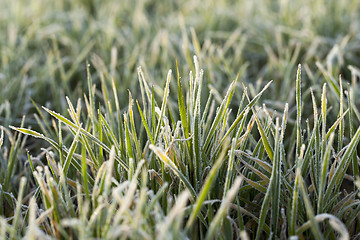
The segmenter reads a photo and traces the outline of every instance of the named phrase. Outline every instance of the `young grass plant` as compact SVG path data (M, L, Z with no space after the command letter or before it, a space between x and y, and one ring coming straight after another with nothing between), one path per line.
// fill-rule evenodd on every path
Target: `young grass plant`
M344 116L351 111L352 105L343 111L345 101L341 100L342 106L335 122L327 129L326 85L323 86L321 113L319 118L314 93L312 97L314 109L314 129L302 128L302 107L300 65L296 76L297 114L295 125L296 131L289 131L297 136L295 161L286 151L285 144L291 145L292 137L286 139L286 128L289 123L289 107L286 103L281 122L265 105L260 109L257 103L271 82L251 100L245 87L242 94L250 103L239 107L237 115L230 121L229 114L232 97L237 90L236 79L231 83L225 96L215 112L215 100L208 96L209 103L202 107L202 97L203 73L195 56L195 77L190 73L189 90L184 97L180 73L177 69L178 112L173 112L171 106L173 99L169 97L171 74L169 70L160 104L154 91L150 89L142 72L139 68L139 81L143 92L141 101L137 101L137 113L132 110L132 98L129 92L129 107L123 111L123 115L109 114L120 110L116 103L116 110L112 109L113 104L108 104L106 108L95 110L94 90L89 87L89 97L85 97L88 112L84 114L79 102L75 109L68 98L70 119L49 109L43 108L60 123L52 124L58 139L52 139L48 131L43 133L21 127L10 127L16 131L47 141L56 153L44 150L48 160L45 167L38 166L30 155L29 161L41 197L30 201L29 218L20 222L35 221L39 223L28 223L35 231L35 236L77 237L81 238L98 237L109 239L121 237L137 238L170 237L230 238L244 236L244 231L258 239L268 236L296 235L306 238L333 238L336 233L330 228L323 227L325 219L330 219L329 223L345 240L358 226L346 220L347 216L356 217L360 210L360 205L355 194L344 195L341 201L336 200L341 197L340 186L352 161L360 136L360 127L347 145L343 141L338 143L337 153L334 146L336 128L344 128ZM19 208L17 206L14 225L19 225ZM44 207L44 214L38 216L34 208ZM4 235L11 227L3 223ZM102 85L102 93L109 92L106 85ZM159 222L164 222L166 227L159 229ZM91 77L88 84L92 86Z
M200 119L206 119L201 116L201 79L202 74L196 58L194 58L197 71L194 84L197 94L192 98L187 98L189 102L184 107L193 106L193 112L188 115L193 127L188 129L189 137L183 140L177 139L180 135L179 126L185 136L182 125L169 122L169 116L165 116L165 112L172 113L166 107L171 75L169 71L160 111L155 113L157 107L146 110L148 115L144 115L139 105L139 113L145 127L147 119L152 119L156 127L147 128L147 134L152 137L151 128L154 132L154 138L143 136L139 139L131 106L131 97L128 111L124 113L124 120L119 127L125 134L125 141L119 141L126 146L117 147L108 145L114 143L111 139L119 138L106 122L115 122L107 116L103 117L100 110L99 117L94 117L95 111L91 106L95 106L92 89L89 93L91 101L88 105L89 116L83 124L80 120L80 106L76 111L71 102L67 98L71 120L60 114L46 108L43 109L59 121L58 134L58 140L49 138L42 134L30 129L11 127L21 133L45 140L57 151L57 156L50 156L47 151L48 160L48 167L40 171L31 164L37 184L40 188L41 198L46 211L50 213L49 217L52 221L44 225L46 232L60 236L70 236L69 233L82 238L89 236L81 229L87 218L74 219L74 212L85 211L83 216L94 216L98 211L102 212L107 201L111 199L110 194L115 192L113 185L121 187L125 202L119 198L120 195L114 196L123 212L130 206L132 199L136 198L135 191L145 192L146 185L139 185L141 181L138 177L143 161L138 161L144 158L149 159L143 167L161 179L151 180L151 185L156 187L152 190L157 192L165 182L171 182L168 191L169 196L186 189L190 194L190 200L194 204L187 222L184 234L188 234L192 228L201 234L207 229L211 222L204 217L203 203L207 197L217 199L216 193L211 191L213 183L217 178L227 178L227 188L231 187L231 179L234 179L235 172L224 174L226 168L223 163L234 156L226 154L231 147L227 139L230 134L240 123L244 124L248 109L254 105L261 95L256 96L242 112L228 130L220 135L216 134L216 138L208 142L208 147L215 150L216 161L212 164L212 155L202 155L201 151L206 148L202 145L200 132L202 132ZM71 190L78 193L83 191L85 198L79 197L76 205L68 200L72 197L61 192ZM220 219L227 215L225 210L229 205L220 206L222 215L215 215L216 225L212 224L211 231L223 224ZM164 216L172 212L165 206L171 203L164 194L156 198L161 202L160 206L165 211ZM231 95L223 102L216 116L223 116L228 110ZM240 182L236 181L236 186L228 190L230 195L223 199L229 202L234 198ZM71 135L73 139L68 149L63 141L65 132ZM110 237L127 236L127 233L113 232L113 227L108 228ZM104 149L109 160L100 165L98 158ZM112 224L124 224L122 220L122 214L116 213ZM243 136L238 133L233 142L245 141L250 130ZM179 156L188 156L193 168L187 169L187 165ZM151 91L151 101L147 105L157 105ZM215 130L223 128L218 122L211 128ZM106 232L95 231L97 236L106 236ZM153 159L156 155L160 161L152 165ZM127 189L125 178L132 182ZM228 168L232 168L235 160L231 160ZM202 160L200 156L208 156L209 160ZM184 184L184 188L179 185L177 178ZM184 219L175 219L180 224ZM119 163L118 167L114 169L115 162ZM55 161L59 161L61 165L56 166ZM194 224L198 217L201 222ZM233 83L229 91L234 91ZM219 155L218 151L219 147L223 149ZM100 227L95 223L94 230ZM190 151L189 147L193 146L194 151ZM210 162L209 168L203 167ZM146 142L139 142L145 137ZM108 170L103 166L108 163ZM90 76L89 78L89 85L92 85ZM178 184L179 190L173 187ZM70 231L73 225L75 232ZM150 99L142 99L143 103ZM152 152L147 151L148 146ZM60 126L66 126L66 130ZM211 208L213 212L217 208ZM106 215L112 215L109 211ZM112 206L113 211L117 208Z

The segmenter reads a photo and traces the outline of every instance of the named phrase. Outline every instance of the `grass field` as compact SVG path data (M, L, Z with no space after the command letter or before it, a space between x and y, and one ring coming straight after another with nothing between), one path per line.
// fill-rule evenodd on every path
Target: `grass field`
M360 103L360 0L305 0L301 1L279 0L236 1L232 0L183 1L129 0L65 0L61 1L39 0L0 1L0 239L344 239L360 239L360 181L359 177Z

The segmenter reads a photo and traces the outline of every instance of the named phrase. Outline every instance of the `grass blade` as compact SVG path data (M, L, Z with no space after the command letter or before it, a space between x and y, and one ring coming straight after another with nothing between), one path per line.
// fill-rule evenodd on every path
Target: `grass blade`
M305 183L304 183L300 173L298 170L297 173L296 178L298 178L300 190L302 194L306 209L306 211L307 215L310 220L311 224L311 229L314 235L315 239L324 239L324 238L320 230L320 228L317 221L315 219L314 213L312 208L311 205L308 194L306 190Z
M301 96L301 64L299 64L298 67L296 77L296 103L297 109L296 128L296 161L298 158L299 158L301 145L302 145L301 140L301 112L302 114L301 107L302 103ZM297 161L295 163L295 167L299 166Z
M67 176L67 173L69 169L71 161L72 161L73 155L77 147L78 141L80 134L80 128L79 128L70 147L69 152L65 160L63 167L64 172L64 176Z
M180 76L179 71L178 64L176 61L177 77L177 83L178 97L178 101L180 117L182 124L185 137L185 138L189 138L189 132L187 118L186 109L183 95L181 82L180 81Z
M168 166L169 166L172 171L177 175L184 184L189 191L191 195L191 199L193 200L196 199L197 195L196 192L193 187L190 183L188 179L180 172L176 166L172 161L164 152L162 149L153 145L150 145L150 149L158 156L158 158Z

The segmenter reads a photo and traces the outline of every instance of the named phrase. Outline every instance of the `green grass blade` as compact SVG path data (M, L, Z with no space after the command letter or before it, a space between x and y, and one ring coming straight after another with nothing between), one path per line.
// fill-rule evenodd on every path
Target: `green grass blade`
M125 113L124 115L124 123L125 139L125 143L126 148L125 149L128 156L128 158L135 159L135 158L132 147L130 136L130 131L128 125L127 115Z
M162 149L153 145L150 145L150 149L158 156L158 158L168 166L169 166L172 171L177 175L184 184L191 194L191 196L192 200L196 199L197 195L196 192L188 179L180 172L176 166L172 161L164 152Z
M244 156L248 158L256 163L263 168L266 172L271 173L272 169L272 167L268 162L260 160L260 159L250 156L249 154L245 152L240 150L237 150L234 152L240 156Z
M331 90L334 92L334 96L339 100L340 93L340 89L336 82L336 81L332 75L328 72L320 62L316 62L316 66L317 66L324 76L326 81L329 85Z
M138 101L136 101L139 113L143 124L147 133L148 137L150 140L151 144L153 144L154 146L155 143L149 127L142 111L139 105Z
M195 189L198 190L198 184L200 184L201 174L201 146L202 136L200 122L200 117L201 119L200 113L201 101L202 80L199 79L199 83L198 90L196 97L195 107L193 116L192 129L193 135L192 139L193 145L192 143L194 155L193 161L194 171L195 179L194 177L195 183ZM203 72L202 74L202 70L198 78L202 78Z
M131 127L132 135L131 133L134 143L135 143L135 147L137 152L138 158L143 158L141 152L137 135L136 130L134 119L134 117L132 107L132 97L130 91L129 93L129 106L128 113Z
M166 107L167 101L169 94L170 89L169 88L170 84L171 76L172 71L170 69L167 76L166 86L165 84L163 99L161 108L159 117L158 118L158 122L155 133L154 138L155 143L157 140L161 125L162 125L162 119L164 115Z
M81 148L81 168L82 172L81 173L83 180L83 184L85 192L86 197L89 201L90 197L88 182L87 166L86 157L86 149L83 145Z
M232 139L232 143L230 152L229 153L228 167L227 170L226 175L224 188L224 192L223 196L225 197L227 194L227 193L229 190L233 177L233 172L235 155L234 150L235 152L236 144L236 139Z
M321 173L319 181L319 190L318 209L318 213L322 213L323 211L323 207L325 203L323 200L324 194L323 195L326 185L326 177L328 173L329 164L331 151L332 150L332 146L334 139L334 134L333 132L330 136L328 143L326 147L326 150L322 159Z
M343 142L345 129L344 126L344 121L342 117L339 125L338 140L338 153L343 147ZM344 101L343 90L342 79L341 75L339 75L339 79L340 93L340 98L339 115L339 119L343 114L344 116L343 108L344 110ZM346 113L348 111L347 109Z
M272 200L272 207L271 216L272 226L272 230L276 235L279 228L278 226L279 220L278 222L280 203L281 179L282 174L281 173L281 161L280 150L281 146L279 128L279 120L277 117L276 121L275 138L275 148L273 166L273 172L271 178L270 184L271 184L273 189L271 198Z
M203 147L203 151L205 151L208 147L210 143L213 136L214 136L215 132L218 127L220 122L224 115L227 109L236 86L235 83L236 80L234 80L229 87L225 96L219 108L216 113L215 119L214 119L208 134L207 135L204 142Z
M247 161L242 160L241 162L248 168L263 180L267 183L269 183L270 182L270 178L263 173L255 167L246 162Z
M78 141L80 135L80 131L81 127L80 127L76 134L72 143L69 149L69 153L68 153L63 166L64 174L64 176L67 176L68 171L70 166L71 160L72 162L73 155L77 147Z
M334 175L331 179L328 185L327 190L324 197L324 201L328 200L332 192L334 187L339 185L340 186L342 181L342 177L345 173L349 165L352 160L352 157L355 151L360 139L360 126L354 135L351 141L348 145L346 150L341 159L335 171Z
M297 109L296 128L296 159L298 159L300 153L300 149L302 144L301 139L301 122L302 114L301 107L302 103L301 96L301 64L299 64L298 67L296 77L296 103ZM295 164L296 168L298 166L298 162L296 160Z
M326 139L329 139L330 135L334 132L335 132L336 129L339 125L339 131L343 132L342 131L344 130L340 130L343 128L343 120L345 116L349 111L349 109L346 110L346 111L342 113L339 117L334 123L328 130L326 134Z
M177 85L178 97L178 101L180 117L182 124L185 137L185 138L189 138L189 129L187 119L186 109L183 95L181 82L180 81L180 76L179 71L178 64L176 61L177 79Z
M10 151L8 158L7 169L6 168L5 178L3 183L4 185L2 186L5 191L7 191L8 190L11 179L13 176L14 169L16 165L17 160L17 156L16 156L21 146L21 136L20 134L16 134L15 142L11 144ZM21 126L25 125L24 124L25 117L23 117L22 120ZM12 128L11 125L10 128ZM23 139L26 140L26 138ZM1 197L2 199L2 194Z
M294 184L292 202L291 211L289 229L289 236L294 236L296 232L296 222L298 213L299 195L299 179L300 178L296 177L295 180ZM296 176L298 175L301 175L301 171L299 167L296 170ZM304 150L304 144L300 153L300 157L301 159Z
M261 139L265 148L266 151L271 161L275 160L274 159L274 153L269 141L268 137L266 135L265 130L264 132L262 125L256 115L255 117L256 121L259 133L260 133Z
M58 143L51 139L44 136L44 135L37 132L36 131L24 128L19 128L12 126L10 126L10 128L23 134L28 135L33 137L42 139L50 143L54 148L58 150L60 149Z
M324 239L324 238L320 230L320 228L317 221L316 222L314 214L311 204L305 185L299 171L297 173L296 177L299 178L299 182L300 190L302 194L306 210L307 215L310 220L311 224L311 229L314 235L315 239Z
M263 231L267 214L269 210L270 196L272 189L271 184L267 189L264 197L260 212L259 220L258 225L256 232L255 239L258 240L261 238L261 235Z
M11 239L17 239L16 236L19 230L20 219L21 213L21 208L23 204L22 202L23 200L23 196L25 188L26 180L25 176L24 178L23 176L20 181L19 192L18 191L17 203L16 208L14 214L14 218L12 224Z

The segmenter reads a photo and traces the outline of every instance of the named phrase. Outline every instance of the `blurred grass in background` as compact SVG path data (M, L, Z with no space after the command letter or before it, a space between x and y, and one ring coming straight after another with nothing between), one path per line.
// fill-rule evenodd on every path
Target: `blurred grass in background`
M324 80L315 62L319 61L332 76L337 78L340 72L350 80L348 65L355 65L359 60L359 1L312 1L292 2L284 0L280 1L173 1L169 0L161 2L145 0L127 1L47 1L43 0L27 1L2 1L0 22L1 32L1 116L7 125L33 110L29 97L40 105L53 107L62 112L66 106L63 96L66 95L76 101L86 87L85 60L89 60L95 83L99 83L101 75L107 83L114 77L118 89L121 103L126 103L128 89L135 90L137 74L136 68L141 65L150 81L157 86L162 83L168 69L175 67L175 60L179 62L180 72L193 70L192 56L197 54L200 64L204 66L207 82L221 93L232 79L240 72L240 80L253 84L255 91L259 90L258 82L275 79L274 89L280 89L279 94L274 100L293 102L288 93L294 85L293 77L298 63L305 63L307 68L306 85L320 83Z

